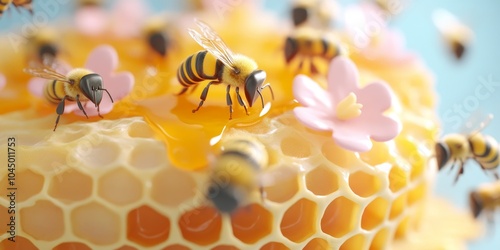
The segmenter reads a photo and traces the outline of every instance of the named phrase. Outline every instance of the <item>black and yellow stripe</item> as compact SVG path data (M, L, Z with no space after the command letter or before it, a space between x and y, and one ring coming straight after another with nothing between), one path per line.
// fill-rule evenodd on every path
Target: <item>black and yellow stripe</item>
M60 81L54 80L52 80L46 84L44 91L44 97L49 101L56 104L60 102L66 95L64 84L66 83ZM69 100L73 98L67 98Z
M469 138L469 142L472 154L477 162L485 169L493 169L499 166L500 162L499 156L498 145L497 141L491 137L478 133Z
M177 75L178 80L183 87L188 88L201 82L207 80L221 80L223 68L224 67L223 63L214 56L206 51L200 51L190 56L180 65L178 70Z

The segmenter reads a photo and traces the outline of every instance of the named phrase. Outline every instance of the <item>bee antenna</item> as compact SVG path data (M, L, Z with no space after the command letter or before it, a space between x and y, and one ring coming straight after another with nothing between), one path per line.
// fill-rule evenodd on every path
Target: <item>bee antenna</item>
M272 96L272 100L276 99L274 97L274 93L270 84L268 83L266 84L259 89L262 90L265 88L269 88Z
M112 103L114 103L114 101L112 97L108 91L107 89L103 89L99 88L99 90L104 90L108 95Z
M264 107L264 103L262 95L260 91L261 90L257 90L257 92L259 95L261 99L262 107L263 109Z

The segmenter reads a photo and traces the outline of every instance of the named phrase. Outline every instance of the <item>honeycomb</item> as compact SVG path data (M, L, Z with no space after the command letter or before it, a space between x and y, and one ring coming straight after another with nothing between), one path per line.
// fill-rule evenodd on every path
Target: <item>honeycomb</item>
M199 102L200 87L190 95L178 97L172 94L180 90L174 76L179 62L200 48L182 31L178 31L178 46L164 62L151 61L143 42L137 38L119 40L105 36L89 39L75 32L68 32L63 39L68 51L77 52L64 59L75 65L81 65L92 48L105 42L117 49L120 59L119 70L131 70L136 80L134 90L128 97L115 104L113 111L102 118L85 119L72 114L65 114L56 132L52 131L55 117L54 107L32 96L25 88L29 77L21 72L26 65L24 54L7 51L0 61L0 66L7 79L7 87L0 92L0 152L7 152L8 137L16 139L16 242L12 244L6 231L0 232L0 249L128 249L216 249L220 250L233 249L388 249L394 240L403 239L422 221L426 198L431 188L434 167L426 164L436 137L437 123L434 114L435 98L431 79L427 70L418 63L407 65L389 65L364 59L355 54L350 56L360 70L361 85L381 78L390 85L396 95L396 104L391 111L399 117L403 125L403 131L391 142L374 142L371 151L359 153L343 150L332 141L331 134L309 130L298 122L290 110L296 105L291 92L291 83L297 72L291 72L278 57L282 56L283 24L262 14L262 19L249 22L255 13L246 13L243 8L227 14L225 23L212 22L215 28L233 50L254 56L260 67L266 70L276 95L271 105L269 93L264 93L266 108L254 107L249 109L250 115L246 117L243 108L235 106L233 116L239 118L228 121L223 88L211 88L210 97L203 108L194 115L189 111ZM210 162L220 151L218 140L239 135L250 135L262 142L269 152L270 162L261 177L271 180L264 188L265 197L262 202L257 191L245 205L230 215L219 213L205 198L207 188ZM0 199L0 224L8 225L9 196L3 194ZM7 168L0 168L0 189L7 190L9 183ZM0 153L0 162L8 162L8 154ZM215 18L200 12L199 17L209 21ZM9 46L5 39L0 39L0 45ZM150 67L156 67L156 71L151 74Z

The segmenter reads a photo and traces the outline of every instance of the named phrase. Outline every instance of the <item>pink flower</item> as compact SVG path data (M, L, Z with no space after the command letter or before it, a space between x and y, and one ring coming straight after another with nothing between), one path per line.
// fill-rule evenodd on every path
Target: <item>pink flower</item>
M400 122L382 113L392 106L393 94L387 84L383 82L373 82L360 89L358 81L358 70L352 61L343 57L337 57L331 61L328 74L328 85L327 90L322 89L318 84L308 77L303 75L296 76L293 83L293 91L295 98L303 107L295 107L294 113L298 120L311 129L323 131L332 131L334 141L340 146L351 151L362 152L370 150L372 146L371 139L378 141L387 141L396 137L401 130Z
M107 89L115 103L126 96L131 92L134 82L134 76L129 72L124 72L116 73L112 72L118 67L118 55L114 48L108 45L101 45L93 50L90 54L84 67L100 75L103 81L103 88ZM29 82L28 87L31 93L40 97L44 97L43 93L45 86L50 80L39 78L32 78ZM113 104L104 90L102 100L99 106L101 114L107 114L112 110ZM78 115L84 116L83 112L78 107L76 102L66 101L64 113L68 113L73 112ZM89 116L97 116L98 113L94 103L88 101L82 105ZM60 73L65 75L70 71L70 67L64 64L60 64L55 70Z
M4 75L0 73L0 90L4 88L6 84L6 79Z

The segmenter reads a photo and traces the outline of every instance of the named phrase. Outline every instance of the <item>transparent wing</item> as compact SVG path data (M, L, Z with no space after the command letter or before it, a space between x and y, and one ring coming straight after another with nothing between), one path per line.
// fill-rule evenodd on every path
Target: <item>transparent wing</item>
M484 112L480 110L475 110L477 111L472 112L470 116L466 119L462 125L460 126L459 133L466 135L471 135L481 131L482 130L488 125L493 118L493 115L488 113L484 113Z
M36 77L52 80L54 80L71 83L70 82L70 80L64 75L57 72L53 69L48 67L38 67L34 68L28 68L23 71L25 72L32 75Z
M201 30L202 34L197 31L192 29L188 29L188 31L191 36L196 42L213 55L228 67L235 71L234 64L234 54L227 46L220 37L210 26L203 22L195 19L195 22Z

